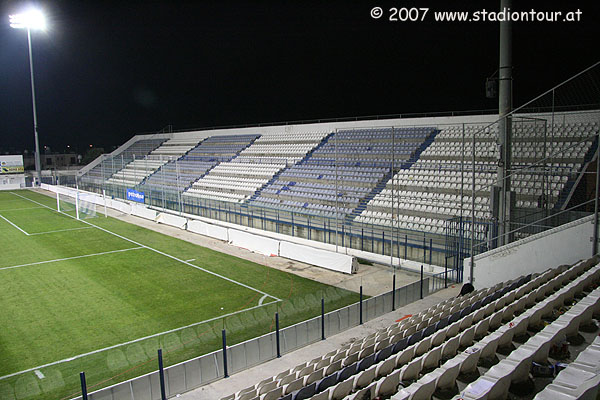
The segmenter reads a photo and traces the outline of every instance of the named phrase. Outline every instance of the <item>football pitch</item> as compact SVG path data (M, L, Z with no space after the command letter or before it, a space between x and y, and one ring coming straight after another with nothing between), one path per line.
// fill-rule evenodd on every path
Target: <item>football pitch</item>
M162 348L165 367L221 348L221 329L227 329L228 346L274 330L274 313L279 311L282 327L320 314L321 297L325 298L327 311L358 301L358 294L326 285L205 248L99 214L94 218L77 220L72 212L58 212L56 199L36 192L26 191L0 192L0 237L2 244L0 265L0 399L71 399L79 394L79 372L84 371L91 391L155 370L157 349Z

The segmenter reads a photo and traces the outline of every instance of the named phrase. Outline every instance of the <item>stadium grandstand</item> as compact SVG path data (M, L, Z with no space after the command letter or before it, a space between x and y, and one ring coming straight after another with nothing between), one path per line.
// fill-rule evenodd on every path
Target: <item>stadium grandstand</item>
M45 181L31 190L0 191L0 234L4 242L0 284L4 314L0 316L0 400L153 400L175 398L186 400L541 400L600 399L600 61L513 110L512 80L501 43L499 110L383 116L157 132L137 135L78 170L75 182L61 185Z
M542 108L549 97L567 88L560 86L502 119L495 115L449 115L345 121L177 132L158 135L139 135L80 171L77 189L97 194L98 202L127 200L128 192L143 193L143 199L130 206L150 209L158 223L163 213L187 220L187 230L197 221L208 226L196 231L264 255L281 255L337 272L356 273L356 259L386 266L396 279L397 274L421 273L418 296L397 304L397 298L411 295L396 288L359 303L360 321L336 312L321 315L322 325L300 341L309 344L327 337L327 351L280 351L280 341L300 340L299 331L271 332L265 352L267 365L252 348L252 341L234 345L219 357L215 367L198 367L208 378L188 384L177 380L197 368L189 362L168 368L167 398L201 386L183 397L193 399L206 395L224 400L287 399L423 399L588 398L598 391L597 324L600 311L598 261L581 238L591 236L596 247L593 192L600 131L600 109L592 107ZM392 319L349 340L334 320L347 327L363 326L363 308L391 302ZM508 123L512 132L510 170L499 169L505 150L499 142L500 132ZM508 221L498 217L500 183L510 179ZM351 258L349 270L324 260L322 252ZM137 398L140 391L117 384L96 394L113 396L121 390ZM287 241L308 246L300 253L283 253ZM378 320L388 313L382 309L365 318L366 325ZM474 292L455 296L462 283L471 282ZM240 229L247 235L241 241L231 237L230 229ZM598 71L592 70L574 82L579 85ZM217 379L228 376L227 362L235 364L233 377ZM582 374L573 385L569 377ZM143 378L131 381L146 385Z

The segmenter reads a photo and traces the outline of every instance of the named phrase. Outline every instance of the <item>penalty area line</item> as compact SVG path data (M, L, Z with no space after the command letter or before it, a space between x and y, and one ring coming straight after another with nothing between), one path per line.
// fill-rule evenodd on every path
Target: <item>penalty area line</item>
M136 245L142 247L189 266L227 281L238 285L272 298L277 301L281 301L281 299L248 285L206 269L171 255L138 242L99 226L81 219L80 222L91 226ZM9 193L49 209L55 212L59 212L52 208L36 201L13 192ZM76 219L76 217L66 214L69 217Z
M25 231L15 224L3 216L1 214L0 217L1 218L20 231L26 235L29 236L30 234Z
M57 262L63 261L83 258L103 255L134 250L142 249L145 247L134 247L132 248L122 249L91 254L76 256L58 259L43 261L24 264L12 266L5 267L1 267L0 270L12 269L17 268L28 266Z

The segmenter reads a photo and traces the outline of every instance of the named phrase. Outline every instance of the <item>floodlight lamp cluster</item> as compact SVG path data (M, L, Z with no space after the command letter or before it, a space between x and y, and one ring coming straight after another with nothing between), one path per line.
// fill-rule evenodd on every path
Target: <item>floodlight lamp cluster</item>
M11 28L21 29L36 30L46 30L46 21L43 13L39 10L32 9L26 12L18 14L9 15L9 19Z

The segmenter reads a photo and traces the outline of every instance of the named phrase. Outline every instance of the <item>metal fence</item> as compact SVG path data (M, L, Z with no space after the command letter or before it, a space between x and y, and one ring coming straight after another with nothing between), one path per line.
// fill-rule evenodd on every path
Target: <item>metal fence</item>
M391 291L299 323L229 347L225 347L226 351L220 350L174 365L164 369L164 388L168 398L225 377L227 367L227 374L236 373L298 349L362 324L429 295L433 281L429 277ZM161 400L160 371L156 371L88 394L89 400L127 400L136 399ZM437 289L441 288L438 281Z

